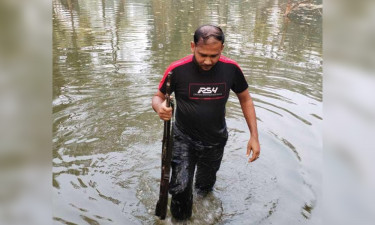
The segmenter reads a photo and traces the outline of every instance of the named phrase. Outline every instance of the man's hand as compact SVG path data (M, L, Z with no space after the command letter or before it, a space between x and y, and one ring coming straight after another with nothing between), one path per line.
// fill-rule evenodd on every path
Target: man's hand
M158 114L160 118L161 119L165 121L169 121L171 119L172 115L172 107L167 107L166 104L166 100L164 100L159 106L158 110L157 111ZM172 100L172 97L171 98Z
M159 89L155 94L152 99L152 107L162 120L167 121L171 119L172 115L172 107L167 107L166 104L165 96ZM172 101L173 97L174 96L170 96L170 100Z
M260 152L260 145L258 139L256 138L251 137L248 143L247 148L247 157L249 157L251 152L252 152L252 155L248 162L252 162L259 158Z

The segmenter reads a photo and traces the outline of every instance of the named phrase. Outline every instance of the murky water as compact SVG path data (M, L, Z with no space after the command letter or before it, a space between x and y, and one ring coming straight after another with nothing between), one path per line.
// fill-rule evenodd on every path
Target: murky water
M189 45L195 28L202 24L213 23L222 25L227 38L224 54L238 62L246 76L256 108L261 146L261 157L253 164L247 164L246 149L249 132L237 99L234 94L230 97L227 106L227 122L229 130L229 138L214 192L204 199L196 198L190 224L319 224L321 220L322 146L321 134L322 120L322 33L320 9L293 11L287 19L283 17L287 0L202 1L148 0L101 0L53 0L53 217L56 224L178 224L168 216L167 221L159 221L154 212L159 190L162 124L150 106L151 100L166 67L172 62L190 53Z

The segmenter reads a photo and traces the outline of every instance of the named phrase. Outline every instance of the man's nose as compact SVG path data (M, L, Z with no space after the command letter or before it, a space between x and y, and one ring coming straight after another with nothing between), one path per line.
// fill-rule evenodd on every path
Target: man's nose
M211 65L212 64L212 60L208 57L207 56L204 60L204 64L207 65Z

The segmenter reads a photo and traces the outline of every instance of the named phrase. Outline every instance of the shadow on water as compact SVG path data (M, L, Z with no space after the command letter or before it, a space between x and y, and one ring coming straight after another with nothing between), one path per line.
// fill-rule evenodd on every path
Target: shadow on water
M219 24L227 35L223 54L237 61L245 74L256 109L259 133L262 151L260 158L254 163L248 164L245 155L249 132L237 99L232 92L226 107L229 138L221 167L213 193L202 199L194 195L193 217L186 224L318 224L321 220L321 163L322 145L321 140L322 112L322 50L321 1L312 1L312 6L300 7L284 17L288 0L195 1L147 0L136 1L132 0L99 1L53 0L53 169L52 173L53 197L53 216L55 224L184 224L172 220L169 212L165 221L161 221L153 215L159 191L162 124L150 106L151 100L166 67L172 62L190 53L189 45L195 28L202 24L210 23Z

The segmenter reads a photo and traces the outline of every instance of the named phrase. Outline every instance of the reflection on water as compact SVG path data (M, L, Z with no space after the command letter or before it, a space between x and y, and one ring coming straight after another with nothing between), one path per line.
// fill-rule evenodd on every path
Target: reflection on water
M190 53L189 46L194 31L200 24L213 23L221 25L226 35L224 54L239 63L250 85L249 89L255 102L262 151L260 159L253 164L248 164L245 155L249 133L235 94L230 97L227 106L227 122L230 135L214 192L204 199L195 198L194 214L189 224L318 224L321 220L321 178L322 70L322 32L320 11L299 9L292 12L287 19L284 15L287 0L198 1L146 0L141 1L127 0L102 1L53 0L53 151L54 223L62 224L179 224L168 216L167 221L160 221L153 215L159 187L162 123L149 105L164 70L171 62Z

